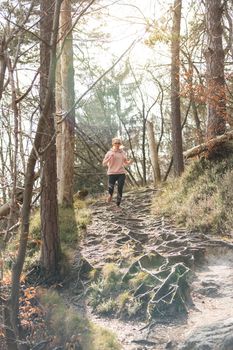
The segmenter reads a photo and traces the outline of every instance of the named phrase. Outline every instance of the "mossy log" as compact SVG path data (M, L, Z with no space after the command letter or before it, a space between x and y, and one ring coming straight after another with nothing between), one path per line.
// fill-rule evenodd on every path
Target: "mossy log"
M198 156L205 152L210 153L212 153L213 149L219 148L220 146L233 139L233 131L231 131L226 133L225 133L222 135L216 137L206 142L196 146L188 150L183 153L184 158L186 159Z

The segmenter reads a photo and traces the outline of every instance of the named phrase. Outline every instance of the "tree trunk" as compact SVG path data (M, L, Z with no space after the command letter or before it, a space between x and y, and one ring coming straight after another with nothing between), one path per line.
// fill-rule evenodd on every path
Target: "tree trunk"
M41 262L49 279L52 275L55 279L59 273L60 251L60 246L58 220L57 185L56 153L55 134L55 72L56 58L55 56L57 40L56 41L59 19L55 19L57 23L53 23L54 13L54 4L59 8L61 1L45 0L41 0L41 13L43 14L40 25L41 45L40 55L41 63L40 90L40 98L42 109L44 104L45 96L50 88L50 102L47 106L46 113L44 113L44 120L45 126L41 144L43 168L42 175L41 211L41 229L42 239ZM52 74L51 80L48 82L49 73ZM51 56L51 50L55 51ZM53 40L50 39L54 35ZM50 45L51 41L54 44Z
M62 168L62 96L61 75L61 71L60 67L61 63L60 59L58 59L56 69L56 88L55 92L56 96L55 95L56 105L56 113L57 115L55 128L56 126L56 141L57 161L57 171L58 185L57 183L58 189L58 204L59 202L60 183ZM58 49L59 49L61 45L58 45Z
M58 29L60 1L56 1L56 10L54 16L50 16L54 19L53 32L53 36L51 40L51 57L48 78L48 88L44 97L44 104L37 128L35 139L27 164L24 187L22 211L22 220L20 234L19 248L15 264L13 265L12 274L12 284L10 300L10 320L12 325L12 329L17 336L18 334L18 324L19 302L19 296L20 278L25 258L28 238L32 194L34 181L35 177L34 172L43 133L47 131L47 120L48 112L51 108L52 92L54 85L56 50L56 36ZM47 249L53 249L54 245L52 246L46 246ZM56 236L54 235L54 240L56 240ZM54 234L52 230L50 234ZM57 246L57 242L55 242L55 246ZM44 241L42 244L45 245ZM42 71L44 73L43 68Z
M4 35L0 40L0 99L1 101L4 85L5 74L6 68L6 43Z
M182 0L174 0L174 5L173 12L174 10L172 31L171 52L172 56L171 69L171 113L172 135L172 140L174 167L174 172L175 176L180 176L184 169L184 166L182 150L182 134L181 123L180 100L180 56L180 30L181 14Z
M16 100L17 100L16 91L15 81L14 76L14 69L12 65L11 59L7 56L7 63L9 74L9 78L11 89L11 104L14 115L14 147L13 158L12 179L13 185L12 183L11 197L10 208L10 212L8 218L7 231L5 235L5 241L8 241L9 236L8 231L14 224L15 223L17 219L18 207L16 201L17 174L18 162L18 108Z
M142 161L143 177L143 181L142 185L145 186L147 183L146 158L146 150L145 146L146 140L146 120L145 109L145 105L143 102L142 113L143 118L142 133Z
M224 133L226 129L226 100L225 91L224 68L224 53L222 41L222 36L223 30L221 21L222 17L223 5L221 0L205 0L206 14L206 23L208 39L208 48L205 53L207 69L207 109L208 117L207 122L206 139L208 140L216 136Z
M7 201L7 197L6 188L4 181L6 177L6 161L4 157L5 151L4 153L4 148L3 143L4 145L3 138L4 133L1 131L3 130L2 121L0 124L0 153L1 171L0 183L1 189L1 194L3 203L5 203Z
M154 130L154 126L152 122L148 121L147 122L147 131L149 146L151 158L152 168L153 180L154 186L158 185L161 181L161 175L159 163L158 150L158 145L155 138Z
M73 56L72 26L71 9L71 0L63 0L61 7L60 22L60 33L62 40L61 45L62 52L60 58L61 97L61 108L63 112L68 113L65 118L61 123L60 131L61 133L58 137L58 144L59 146L57 150L58 164L58 203L65 206L73 206L73 193L74 171L74 137L75 115L74 104L75 100L74 93L74 79Z
M18 347L16 335L14 331L13 331L11 319L10 305L9 302L4 304L3 309L4 326L5 330L5 335L7 350L19 350Z

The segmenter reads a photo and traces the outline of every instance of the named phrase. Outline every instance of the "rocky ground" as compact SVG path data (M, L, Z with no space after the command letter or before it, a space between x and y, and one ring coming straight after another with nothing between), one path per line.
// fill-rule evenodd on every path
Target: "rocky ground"
M233 245L230 240L226 241L201 234L190 232L182 228L175 227L165 218L157 218L151 215L151 201L156 192L150 188L138 191L126 193L122 204L122 211L116 211L114 203L108 204L103 200L97 201L92 207L92 223L88 226L86 234L81 247L81 251L77 259L83 259L96 269L101 269L106 263L113 262L120 265L125 260L134 258L135 264L126 271L126 275L138 272L139 268L157 278L161 282L154 287L143 285L147 298L147 310L149 317L145 320L126 320L118 318L110 318L97 316L85 303L85 299L81 298L75 291L71 299L74 304L88 314L93 321L113 331L117 336L124 350L167 349L203 349L228 350L233 349L233 277L232 273L233 261ZM192 272L187 284L183 278L187 272ZM177 313L176 304L183 305L183 312ZM148 260L156 265L152 269L148 267ZM165 317L167 311L170 317ZM162 266L157 265L159 260ZM157 314L161 311L161 317Z

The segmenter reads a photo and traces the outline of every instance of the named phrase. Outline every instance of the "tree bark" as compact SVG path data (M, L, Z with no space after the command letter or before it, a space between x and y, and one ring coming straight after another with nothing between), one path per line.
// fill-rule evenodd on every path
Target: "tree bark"
M10 306L9 302L7 303L5 303L3 307L3 314L4 322L5 334L6 340L7 350L19 350L18 348L17 339L12 327L11 318Z
M172 58L171 65L171 113L172 135L172 139L174 172L175 176L180 176L184 169L183 157L182 148L182 134L181 123L180 100L180 30L181 14L182 0L174 0L173 13L174 13L173 18L172 34L171 49Z
M41 142L41 147L43 167L42 176L41 211L41 231L42 237L41 260L42 265L45 269L46 276L56 278L59 274L59 264L61 255L60 246L58 220L57 185L56 153L55 134L55 77L56 55L56 50L60 8L61 4L61 0L54 1L52 0L41 0L41 11L42 17L40 25L40 34L42 39L40 53L41 66L40 87L40 102L43 111L45 96L50 92L50 101L47 106L44 116L44 130ZM48 79L50 73L50 80Z
M71 207L73 204L73 194L74 172L74 138L75 116L75 111L73 107L75 102L74 89L74 79L73 56L72 23L71 12L71 0L63 0L61 7L60 22L60 34L62 39L61 44L60 68L61 88L61 108L63 112L67 113L66 118L62 121L60 129L60 135L58 135L58 144L59 146L57 150L58 164L58 203L62 205Z
M205 0L206 16L206 24L208 40L208 48L205 53L207 71L206 75L207 83L207 122L206 139L208 140L216 136L224 133L226 129L226 101L225 90L224 67L224 53L222 39L223 28L222 27L222 17L223 5L221 0Z
M56 72L56 88L55 92L56 96L55 95L56 109L56 126L55 124L56 132L56 141L57 161L57 171L58 185L57 183L58 189L58 204L59 202L59 193L60 183L62 168L62 96L61 75L61 70L60 65L61 67L61 62L60 57L57 61ZM60 46L58 43L58 48L59 50Z

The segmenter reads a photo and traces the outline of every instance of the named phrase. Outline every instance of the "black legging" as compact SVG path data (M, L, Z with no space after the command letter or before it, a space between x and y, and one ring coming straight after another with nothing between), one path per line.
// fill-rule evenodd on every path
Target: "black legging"
M118 185L117 200L117 206L120 206L121 201L122 197L123 189L125 181L125 179L126 175L124 174L111 174L113 175L109 175L108 190L110 195L112 196L114 191L114 187L117 180Z

